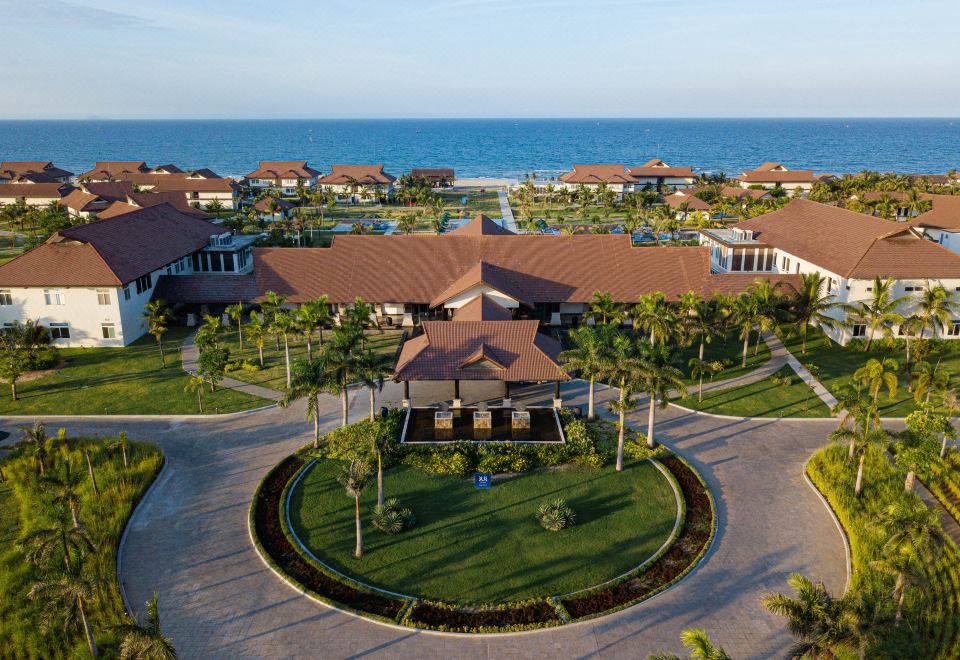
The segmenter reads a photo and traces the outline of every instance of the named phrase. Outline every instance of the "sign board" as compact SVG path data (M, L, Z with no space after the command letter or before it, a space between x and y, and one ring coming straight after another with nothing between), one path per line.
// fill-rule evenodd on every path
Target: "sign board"
M483 473L479 472L475 474L475 487L478 489L490 489L492 486L492 473Z
M453 413L448 411L435 412L435 429L453 429Z
M531 424L530 417L530 413L525 411L524 412L514 411L512 414L512 428L517 429L530 429Z
M492 412L480 412L478 411L473 413L473 424L475 429L492 429Z

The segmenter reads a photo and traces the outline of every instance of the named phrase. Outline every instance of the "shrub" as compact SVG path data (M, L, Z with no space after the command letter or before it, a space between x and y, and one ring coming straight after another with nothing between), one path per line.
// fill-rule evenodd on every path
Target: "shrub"
M453 446L427 450L419 450L409 454L404 461L408 464L424 471L440 474L462 477L472 471L474 463L468 453Z
M26 368L30 371L48 369L54 367L59 361L58 350L54 347L48 346L37 350L28 356Z
M662 445L658 445L652 449L648 447L645 434L641 433L636 433L637 439L625 441L624 448L624 453L635 460L645 460L649 458L656 458L666 456L670 453L668 449Z
M482 472L503 473L518 473L530 470L534 465L533 460L527 455L521 451L508 449L502 452L485 453L481 458L478 464L478 470Z
M576 515L563 498L559 498L551 502L544 502L538 508L536 514L536 519L546 530L555 532L571 527L575 524Z
M386 499L383 505L375 505L373 513L373 523L380 531L390 534L397 534L413 527L416 522L415 516L409 508L400 508L397 498Z

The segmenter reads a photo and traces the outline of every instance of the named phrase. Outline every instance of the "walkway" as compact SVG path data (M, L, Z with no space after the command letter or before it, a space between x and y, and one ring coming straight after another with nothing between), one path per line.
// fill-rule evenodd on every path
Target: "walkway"
M785 354L787 362L800 377L802 381L810 387L831 411L837 405L838 401L826 387L820 383L806 367L802 365L798 359L785 348L778 336L771 332L766 332L763 336L771 350L771 353Z
M291 451L309 441L311 429L301 405L214 418L156 420L88 418L48 418L48 423L75 433L107 435L124 429L134 438L157 442L168 457L165 472L132 518L119 572L130 601L138 611L155 590L159 592L164 627L183 658L210 657L246 658L315 656L357 658L380 655L423 657L642 657L660 650L680 652L679 635L684 628L702 627L736 658L780 657L791 643L782 620L767 613L760 604L762 594L784 589L787 576L794 570L825 581L829 589L839 593L846 580L843 544L831 517L803 479L803 464L835 425L835 420L724 420L670 408L658 413L658 433L663 442L689 459L705 477L717 501L719 532L707 560L677 587L639 606L584 624L526 634L492 637L447 637L381 626L316 604L293 591L270 572L257 557L247 535L247 513L254 488L268 469ZM563 398L573 405L585 404L586 384L575 380L564 385ZM332 397L323 397L322 424L326 431L336 425L339 403ZM550 386L517 391L514 398L529 403L549 401ZM352 420L368 411L367 395L356 390L351 400ZM414 399L446 398L446 388L431 391L418 386ZM645 423L645 401L628 419L638 429ZM387 384L381 400L399 400L400 385ZM598 393L598 409L603 410L615 391L606 389ZM0 420L0 429L14 430L13 420Z
M278 401L283 398L283 393L272 389L248 383L225 376L218 386L236 390L268 400ZM199 352L194 340L194 335L191 335L182 342L181 349L182 366L185 371L191 374L195 372Z
M501 226L515 233L519 233L519 229L515 220L512 209L509 202L508 193L503 190L499 190L498 194L500 205L502 218L500 222Z

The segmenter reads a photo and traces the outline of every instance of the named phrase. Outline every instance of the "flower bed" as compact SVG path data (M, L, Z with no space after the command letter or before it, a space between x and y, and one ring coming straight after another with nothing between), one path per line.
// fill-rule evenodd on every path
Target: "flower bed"
M677 480L687 504L687 509L682 529L674 544L653 562L613 584L561 599L560 602L572 620L591 618L627 607L664 590L687 574L702 558L712 540L715 530L715 515L713 501L702 480L684 460L672 456L661 460Z
M557 608L545 599L534 599L529 601L486 607L465 607L436 602L419 600L411 607L403 621L404 625L415 627L457 632L493 632L514 631L560 625L562 621Z

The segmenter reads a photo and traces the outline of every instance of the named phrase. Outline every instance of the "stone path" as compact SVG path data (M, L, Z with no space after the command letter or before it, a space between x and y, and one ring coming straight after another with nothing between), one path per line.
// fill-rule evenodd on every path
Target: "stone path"
M449 637L387 627L324 607L297 594L272 574L257 557L248 539L247 514L253 491L266 471L288 453L309 441L311 428L300 405L229 416L167 419L48 418L49 425L64 426L72 433L107 435L124 429L134 438L156 442L166 451L167 469L132 517L119 573L130 602L138 611L155 590L159 592L163 625L183 658L237 658L414 656L422 658L557 657L643 657L658 650L680 651L679 633L687 627L703 627L736 658L765 658L782 655L791 642L781 620L767 613L758 602L763 593L784 589L787 576L795 570L824 581L834 593L843 590L847 574L841 537L831 517L803 479L803 464L836 423L831 420L751 419L725 420L672 408L658 412L658 434L663 442L689 459L704 476L718 503L718 536L705 562L677 587L639 606L584 624L517 635L473 637ZM553 394L549 386L515 391L514 398L529 403L547 403ZM323 397L322 426L327 431L338 422L338 402L332 397ZM586 384L576 381L564 385L564 400L577 406L585 403ZM417 402L448 398L445 387L421 385L412 393ZM366 393L354 389L350 416L354 420L369 410ZM395 401L402 395L400 385L387 384L380 400ZM640 428L646 419L645 400L630 417L630 424ZM598 409L605 410L614 389L598 392ZM14 420L0 420L0 429L12 430Z
M790 354L782 344L777 347L770 343L768 337L770 333L766 333L761 336L767 342L771 352L771 356L769 360L755 369L743 375L723 380L704 383L703 388L703 393L725 390L748 385L764 380L774 375L787 365ZM698 392L698 386L695 382L688 390L692 393ZM679 398L679 392L671 392L671 398Z
M837 405L838 401L823 384L819 382L807 368L791 353L785 348L778 336L771 332L768 332L763 335L764 339L770 347L772 353L784 354L789 365L800 377L803 382L808 385L827 406L831 410Z
M520 233L511 207L509 202L508 193L503 190L499 190L498 195L501 211L502 218L500 222L501 226L515 233Z
M271 401L279 401L284 396L280 391L248 383L225 376L218 386L236 390ZM194 373L196 369L196 364L198 357L198 349L194 341L194 334L183 341L181 348L182 367L187 373Z

